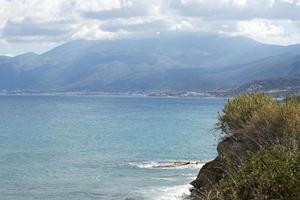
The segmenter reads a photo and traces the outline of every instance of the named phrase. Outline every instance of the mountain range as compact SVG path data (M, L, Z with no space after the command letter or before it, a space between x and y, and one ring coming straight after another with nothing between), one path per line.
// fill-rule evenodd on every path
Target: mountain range
M291 77L296 80L300 73L300 45L281 46L277 45L264 44L248 38L239 36L231 37L222 35L205 33L162 33L152 37L131 39L107 40L103 41L75 40L52 49L42 54L28 53L12 57L0 56L0 91L39 91L43 92L56 91L133 92L186 91L196 91L200 92L235 88L256 81L283 79L287 80Z

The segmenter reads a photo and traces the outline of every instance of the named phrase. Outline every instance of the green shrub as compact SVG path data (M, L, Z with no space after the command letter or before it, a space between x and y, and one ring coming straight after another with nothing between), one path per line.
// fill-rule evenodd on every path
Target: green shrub
M263 149L255 153L250 153L244 160L237 170L229 170L230 173L228 174L226 179L222 179L217 186L215 194L207 199L214 200L248 200L252 199L267 200L280 200L300 200L300 172L299 168L300 160L300 155L298 150L292 151L281 146L277 146L269 150Z
M300 103L300 97L294 97L286 99L282 102L277 102L262 93L241 95L232 100L228 101L224 108L223 113L219 118L218 127L227 138L229 137L234 139L235 143L231 144L219 149L219 155L223 158L226 165L225 174L212 191L207 194L207 199L212 200L246 200L250 199L265 200L299 200L300 198ZM239 152L234 151L238 146Z
M252 141L253 143L258 145L258 148L266 148L271 147L274 145L285 145L286 147L291 145L291 142L295 142L299 138L300 130L300 106L296 103L292 102L288 102L285 104L280 104L266 105L257 110L252 113L252 116L243 127L239 129L239 133L238 137L245 141Z
M241 129L247 124L249 120L252 116L254 112L258 110L262 107L266 105L272 105L275 103L270 96L267 96L262 93L260 93L255 95L251 94L247 94L239 96L233 99L228 101L223 110L223 114L219 116L219 123L217 124L218 130L219 128L222 132L222 133L228 136L231 136L238 133L240 129Z
M291 101L295 102L300 103L300 96L292 96L284 98L283 102L291 102Z

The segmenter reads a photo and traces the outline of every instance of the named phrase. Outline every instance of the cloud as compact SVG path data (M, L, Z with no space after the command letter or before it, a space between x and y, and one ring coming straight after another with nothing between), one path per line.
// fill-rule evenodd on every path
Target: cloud
M281 44L300 43L300 0L180 0L71 0L0 0L0 40L6 42L8 45L13 43L24 42L60 43L79 38L88 39L113 39L127 37L135 37L145 35L157 34L157 32L170 31L199 32L203 31L217 33L222 33L232 35L242 35L250 37L263 42Z
M133 4L132 2L122 1L120 1L120 3L119 7L115 8L102 10L98 11L88 10L84 11L81 13L83 17L94 19L100 19L104 20L109 19L128 18L140 16L146 16L150 14L147 7L142 2Z
M286 21L278 20L279 21L274 20L254 19L256 20L245 21L241 21L237 22L236 27L236 33L240 35L246 36L260 41L269 43L286 44L291 44L296 42L294 41L296 41L300 42L300 22L295 22L290 20ZM280 41L280 43L277 42Z
M84 17L96 19L106 19L127 18L136 17L145 16L143 17L152 16L156 16L164 13L168 10L169 0L161 1L163 0L147 0L149 1L143 0L120 0L119 2L119 6L114 8L101 10L100 11L90 10L86 10L82 13Z
M115 21L111 23L106 23L102 25L100 25L100 29L104 30L105 31L115 32L123 30L123 31L134 32L155 32L163 30L167 30L170 29L171 23L170 24L167 20L151 19L143 19L139 18L141 19L122 20Z
M93 12L99 11L116 9L121 7L123 3L123 1L117 0L100 0L102 1L96 0L69 0L71 3L72 1L73 9L80 12L85 11L95 11Z
M79 27L78 30L70 37L73 39L80 39L84 38L92 40L106 40L106 39L110 40L118 38L120 38L122 35L125 36L128 34L127 32L122 30L114 31L108 31L100 29L98 24L92 23L86 23Z
M298 20L300 19L300 8L298 0L294 1L282 0L212 0L208 1L200 0L173 0L170 6L178 15L184 16L199 17L204 18L207 20L249 20L258 18L265 19Z
M2 35L5 37L9 38L20 37L20 38L25 37L34 37L45 36L54 37L64 35L68 32L68 23L66 22L37 22L30 20L32 19L25 18L20 21L16 21L16 22L10 20L6 22L6 23L2 31Z

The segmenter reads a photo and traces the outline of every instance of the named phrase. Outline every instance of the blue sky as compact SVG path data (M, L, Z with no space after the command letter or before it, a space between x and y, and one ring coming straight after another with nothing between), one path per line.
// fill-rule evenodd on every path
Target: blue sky
M243 35L265 43L279 44L283 45L300 43L300 0L0 0L0 55L15 55L30 51L41 53L60 44L77 39L102 40L140 37L168 31L200 32L204 31L232 35Z

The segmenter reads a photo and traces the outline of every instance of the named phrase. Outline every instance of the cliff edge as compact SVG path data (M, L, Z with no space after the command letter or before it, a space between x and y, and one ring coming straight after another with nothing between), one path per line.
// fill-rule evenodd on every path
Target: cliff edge
M217 149L218 155L214 160L205 164L201 169L196 179L191 182L191 195L192 199L219 200L240 200L257 199L266 200L273 199L292 200L300 199L300 171L299 167L300 163L300 97L287 98L286 100L279 102L259 92L259 94L247 94L239 96L234 99L227 102L224 107L223 112L220 116L217 127L224 136L222 141L218 144Z

